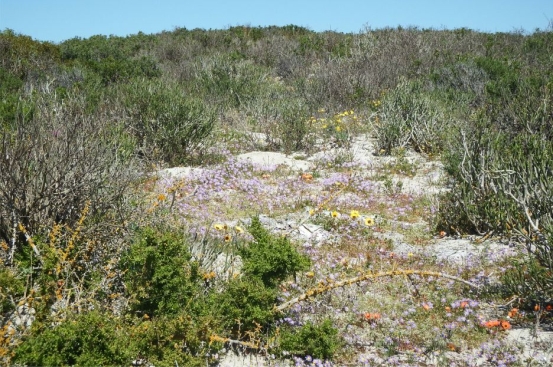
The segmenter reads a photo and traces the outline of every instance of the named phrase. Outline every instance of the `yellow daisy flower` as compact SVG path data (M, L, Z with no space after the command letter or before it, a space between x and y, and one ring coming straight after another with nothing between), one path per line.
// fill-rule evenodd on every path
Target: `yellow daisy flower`
M365 225L368 226L373 226L375 224L374 219L370 217L366 217L364 221Z
M216 230L223 230L225 229L225 225L221 224L215 224L214 227Z
M331 214L332 217L335 218L339 217L340 215L340 213L336 211L333 211Z
M350 217L353 219L355 219L359 218L359 212L356 210L352 210L350 213Z

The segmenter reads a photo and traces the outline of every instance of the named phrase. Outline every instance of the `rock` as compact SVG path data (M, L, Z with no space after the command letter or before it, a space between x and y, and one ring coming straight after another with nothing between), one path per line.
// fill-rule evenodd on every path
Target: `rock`
M293 158L289 157L283 153L254 151L252 152L241 154L236 157L237 160L244 160L249 162L262 168L271 169L280 165L285 165L292 169L297 171L301 171L305 172L311 170L311 163L307 161Z

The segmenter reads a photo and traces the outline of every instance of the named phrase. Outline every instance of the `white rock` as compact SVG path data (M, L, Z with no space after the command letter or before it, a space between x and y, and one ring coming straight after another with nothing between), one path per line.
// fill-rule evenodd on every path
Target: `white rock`
M303 160L296 159L289 157L282 153L274 152L267 152L255 151L252 152L241 154L236 157L237 160L243 160L248 161L255 165L259 166L262 168L272 168L276 167L280 165L285 165L296 171L301 171L306 172L310 170L311 166L310 162Z

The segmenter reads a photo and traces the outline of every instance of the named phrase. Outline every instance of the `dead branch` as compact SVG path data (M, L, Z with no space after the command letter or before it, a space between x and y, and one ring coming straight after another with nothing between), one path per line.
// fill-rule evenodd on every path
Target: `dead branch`
M288 301L274 308L274 312L281 312L295 304L308 299L327 292L334 289L358 283L367 280L384 277L417 275L424 276L432 276L445 278L466 284L473 288L479 288L479 286L475 284L455 276L438 272L418 270L404 270L399 269L385 272L368 272L353 278L335 282L329 282L321 283L316 287L308 290L303 294Z

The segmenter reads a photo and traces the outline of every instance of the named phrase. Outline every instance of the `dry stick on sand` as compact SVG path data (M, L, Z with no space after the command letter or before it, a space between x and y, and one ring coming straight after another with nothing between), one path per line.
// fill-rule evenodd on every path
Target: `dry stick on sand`
M432 276L450 279L459 282L466 284L473 288L478 288L478 285L457 277L443 273L430 271L414 270L405 270L397 269L390 271L373 273L375 272L368 272L353 278L335 282L329 282L320 284L316 287L308 290L303 294L288 301L274 308L274 312L280 312L290 307L295 304L331 290L349 285L358 283L367 280L383 277L388 277L401 275L406 276L413 275L428 276Z

